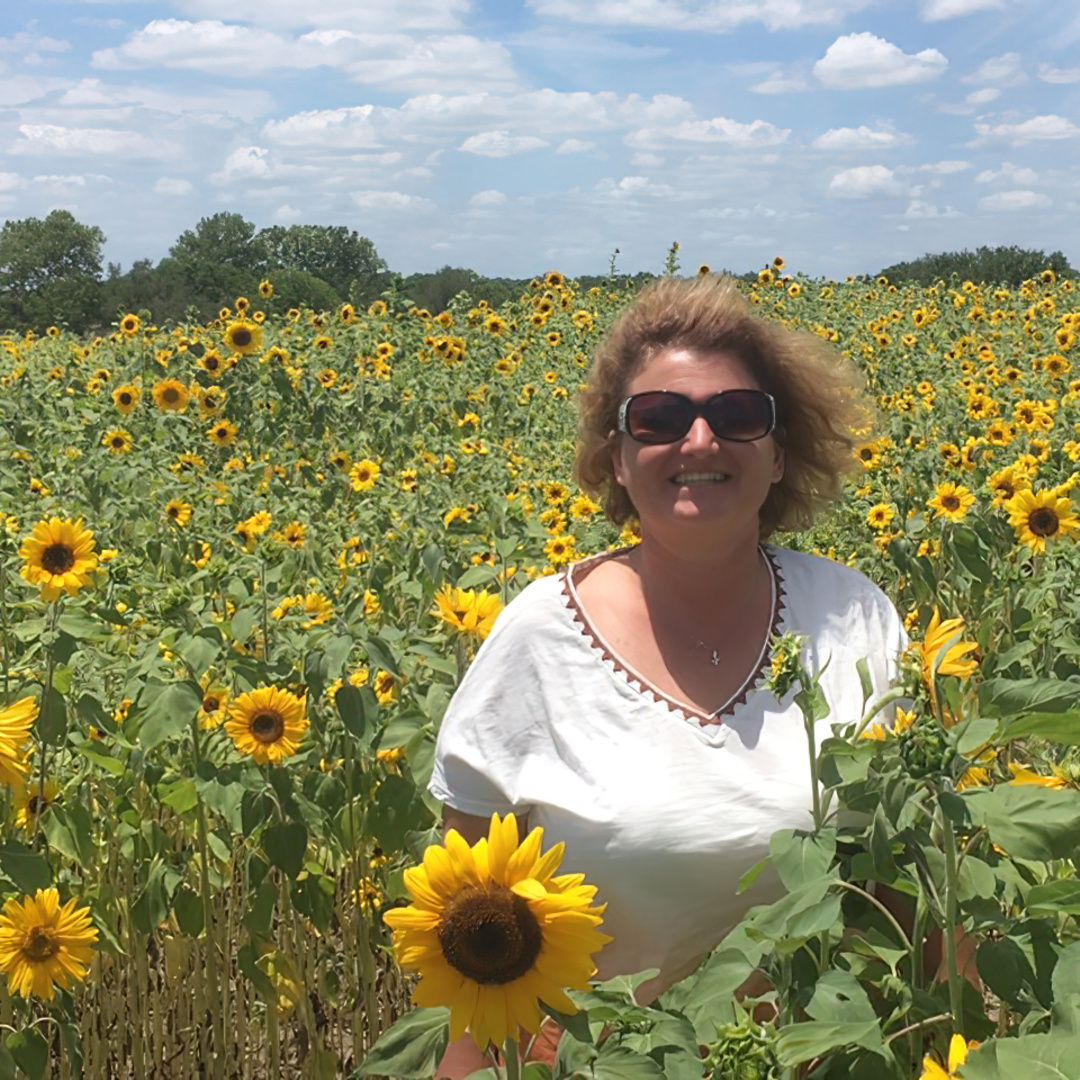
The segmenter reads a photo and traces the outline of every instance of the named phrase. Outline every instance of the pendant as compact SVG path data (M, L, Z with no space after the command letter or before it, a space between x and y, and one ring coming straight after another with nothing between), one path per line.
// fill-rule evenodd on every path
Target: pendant
M712 652L710 662L714 667L718 666L721 662L721 657L718 651L714 649Z

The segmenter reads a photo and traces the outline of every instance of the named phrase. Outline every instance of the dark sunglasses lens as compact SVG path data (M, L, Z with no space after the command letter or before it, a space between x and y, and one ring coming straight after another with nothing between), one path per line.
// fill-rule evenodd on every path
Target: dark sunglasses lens
M736 441L752 441L763 437L771 430L773 422L772 404L768 396L760 391L749 389L728 391L717 397L709 406L707 417L709 424L718 437Z
M683 436L689 430L692 420L689 402L679 396L659 392L639 395L631 401L626 417L628 430L632 437L642 442L659 444L673 441Z

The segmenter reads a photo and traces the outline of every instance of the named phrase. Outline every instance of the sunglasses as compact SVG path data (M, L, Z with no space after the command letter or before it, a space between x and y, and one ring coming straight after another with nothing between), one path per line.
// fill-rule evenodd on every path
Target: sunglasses
M618 416L618 429L637 441L649 445L669 444L685 437L698 417L703 415L716 438L739 442L749 442L759 440L772 432L776 423L775 399L768 393L755 389L737 389L717 393L699 405L683 394L665 390L644 392L630 396L621 405Z

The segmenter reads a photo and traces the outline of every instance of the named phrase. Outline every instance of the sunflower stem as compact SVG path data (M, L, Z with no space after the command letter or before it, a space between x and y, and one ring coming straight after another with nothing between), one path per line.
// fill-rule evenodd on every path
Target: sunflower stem
M211 1074L216 1077L223 1075L224 1047L224 1018L221 1006L222 990L218 972L218 962L214 924L214 910L208 871L208 848L206 814L201 794L197 791L197 839L200 857L199 864L200 887L203 901L207 975L210 986L212 1006L214 1053L211 1062ZM192 733L193 761L196 775L199 775L201 760L198 720L196 715L191 721Z
M520 1049L516 1035L509 1035L505 1040L503 1053L507 1080L520 1080L521 1072Z
M266 588L266 565L265 558L260 555L259 565L260 572L261 619L263 642L263 654L261 658L265 664L269 664L270 658L268 623L268 606Z
M950 1007L954 1020L954 1032L964 1032L963 1020L961 978L958 970L956 940L957 916L958 870L955 834L951 821L941 806L939 795L938 806L943 834L946 885L945 906L944 950L947 973Z
M46 734L48 729L43 722L50 708L55 664L54 641L50 640L46 665L46 674L43 686L43 697L39 722L42 732L38 789L37 810L32 814L33 826L43 845L45 857L49 859L49 847L48 840L41 825L42 818L41 809L45 804L45 793L47 773L48 740ZM54 638L57 630L61 601L58 597L50 606L48 631L50 639Z

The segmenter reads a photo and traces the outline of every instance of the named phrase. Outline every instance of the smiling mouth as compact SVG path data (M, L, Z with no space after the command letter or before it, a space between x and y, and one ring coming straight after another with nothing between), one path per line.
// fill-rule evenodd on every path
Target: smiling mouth
M700 472L696 473L681 473L669 480L674 486L696 486L723 483L730 479L730 475L722 472Z

